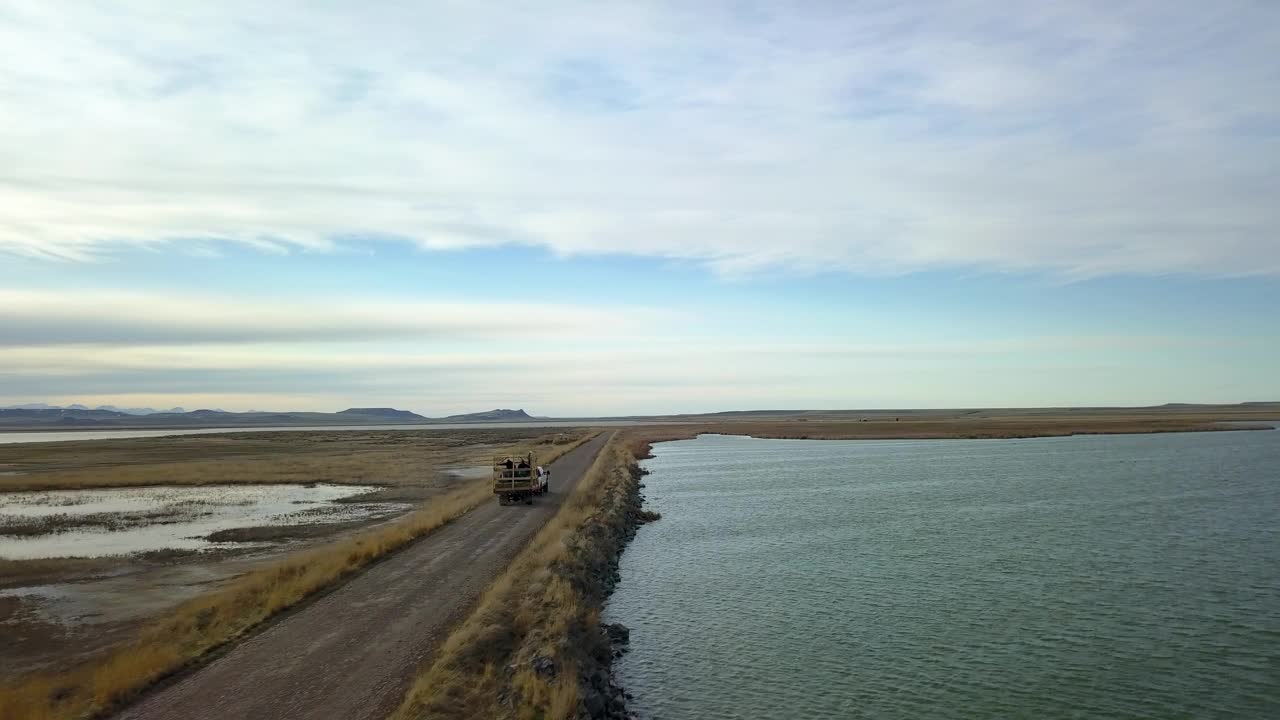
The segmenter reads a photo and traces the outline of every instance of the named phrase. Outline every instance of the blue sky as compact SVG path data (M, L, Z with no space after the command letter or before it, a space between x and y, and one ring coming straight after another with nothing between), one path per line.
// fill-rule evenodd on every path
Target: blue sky
M1015 10L994 1L806 3L796 9L749 3L556 3L497 8L440 2L365 8L352 4L130 2L101 9L89 4L5 3L0 18L0 404L34 401L333 410L352 405L394 405L433 415L510 405L550 415L644 413L752 408L1115 405L1280 399L1280 202L1280 5L1254 2L1077 2Z

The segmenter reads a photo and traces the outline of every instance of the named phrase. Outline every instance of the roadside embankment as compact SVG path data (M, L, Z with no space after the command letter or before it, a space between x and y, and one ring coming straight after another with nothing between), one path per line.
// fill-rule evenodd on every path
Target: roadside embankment
M617 581L619 556L639 525L658 517L641 509L642 472L635 460L647 454L647 445L622 431L615 434L573 496L486 593L468 619L455 630L417 680L392 719L411 720L430 718L626 718L625 693L611 680L612 659L621 651L628 632L620 626L606 628L600 623L604 603Z
M82 718L102 714L135 697L148 686L195 664L212 652L254 632L279 613L350 578L361 569L445 525L493 497L489 479L471 481L399 519L350 538L289 555L280 561L242 575L217 591L196 597L142 627L130 640L84 662L60 671L25 676L0 683L0 704L5 720L34 720ZM541 462L550 462L599 434L592 432L568 442L549 441L536 447Z

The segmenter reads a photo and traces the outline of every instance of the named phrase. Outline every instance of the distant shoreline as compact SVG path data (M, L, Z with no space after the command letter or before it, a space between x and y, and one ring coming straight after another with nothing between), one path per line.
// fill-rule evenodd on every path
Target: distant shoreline
M1244 420L1204 421L1193 419L1163 419L1159 421L1123 420L1066 420L1055 418L1038 421L920 421L836 423L810 422L769 423L765 422L682 424L656 425L649 428L635 428L633 432L650 443L689 439L705 434L737 435L765 439L865 440L1023 439L1096 435L1135 435L1192 432L1214 432L1275 430L1280 420Z
M401 421L314 414L291 421L280 414L259 418L228 414L224 417L193 419L189 424L173 418L155 421L121 419L103 422L0 423L0 444L39 442L67 442L214 434L297 432L389 432L488 429L602 427L635 428L648 437L694 437L705 432L782 439L1004 439L1099 434L1132 434L1270 429L1280 422L1280 403L1254 403L1229 406L1165 406L1134 408L1078 408L943 410L759 411L690 415L644 416L596 418L444 419Z

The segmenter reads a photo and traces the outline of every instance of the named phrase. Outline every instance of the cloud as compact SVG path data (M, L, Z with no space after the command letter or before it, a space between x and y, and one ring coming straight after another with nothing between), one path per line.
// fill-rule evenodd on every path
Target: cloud
M910 4L873 1L748 9L735 3L542 4L525 8L469 3L402 3L369 7L296 3L25 4L0 17L0 251L88 261L124 244L246 243L267 251L326 250L363 236L402 237L431 250L519 243L563 254L614 253L696 260L729 274L772 268L894 273L945 267L1047 271L1076 277L1124 273L1280 274L1280 183L1273 168L1280 153L1280 5L1254 2L1091 2L1013 7L995 1L941 0Z
M1211 366L1274 356L1274 343L1264 338L1104 335L895 342L709 334L698 324L666 322L671 331L655 337L643 335L647 310L631 315L613 308L605 323L597 312L565 307L533 309L506 321L491 315L492 307L458 307L442 328L427 304L378 304L356 311L319 300L304 308L243 298L235 303L204 302L160 294L112 296L0 293L0 332L0 395L9 403L32 401L164 406L333 410L352 405L391 405L439 415L493 406L524 406L537 413L573 415L780 407L872 407L1065 404L1168 401L1168 387L1187 387L1162 376L1163 386L1139 393L1170 362L1211 353ZM17 316L29 327L47 324L56 337L16 335ZM92 323L105 326L100 335L69 341ZM87 315L93 318L65 328L59 318ZM186 331L187 341L173 342L172 334ZM1271 369L1263 360L1254 375ZM102 314L91 315L95 297Z
M649 323L674 317L674 313L640 308L585 307L527 303L419 302L262 297L236 299L120 291L78 291L0 290L0 349L68 345L120 347L217 343L312 343L386 341L427 341L439 343L482 340L499 344L527 343L538 337L611 337L639 330ZM251 350L244 357L257 357Z

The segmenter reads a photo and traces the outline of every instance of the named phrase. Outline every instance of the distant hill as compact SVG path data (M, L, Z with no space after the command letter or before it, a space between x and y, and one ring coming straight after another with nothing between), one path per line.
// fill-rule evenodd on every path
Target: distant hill
M535 419L522 409L496 409L490 411L448 416L443 419L447 422L515 422Z
M187 412L181 407L176 407L164 410L159 410L147 407L141 408L125 408L109 405L101 405L97 409L114 411L132 415L148 415L160 413L178 414Z
M279 413L263 412L239 413L213 409L200 409L187 412L161 412L146 414L130 414L118 411L101 409L83 410L56 408L40 409L0 409L0 428L82 427L153 428L196 427L243 427L327 425L366 425L404 423L407 419L370 415L358 415L334 413L290 412Z
M424 416L409 411L383 407L381 408L350 408L336 413L339 415L353 415L390 420L419 421L424 421L428 419Z
M100 428L243 427L355 425L374 425L479 422L515 422L536 420L523 410L498 409L485 412L456 415L445 418L431 418L409 411L386 407L356 407L333 413L313 412L229 412L219 409L199 409L188 411L178 408L167 411L131 412L115 408L89 409L82 405L63 407L34 403L18 407L0 408L0 429L55 427L62 428L89 427Z
M148 409L88 408L82 405L60 407L39 403L0 408L0 430L27 429L123 428L136 429L182 428L240 428L458 423L535 423L549 418L532 416L522 409L502 409L432 418L409 411L386 407L356 407L337 412L229 412L218 409L184 411L180 408L143 414L136 411ZM887 416L917 419L967 417L1031 417L1044 414L1105 415L1218 414L1235 419L1280 418L1280 403L1249 402L1233 405L1206 405L1181 403L1141 408L1075 408L949 409L784 410L731 411L718 413L646 416L617 416L605 418L559 418L578 421L602 420L684 422L775 420L853 421Z
M0 420L5 420L11 422L18 419L28 419L37 421L56 422L65 422L76 419L95 420L105 420L134 417L116 411L66 408L6 408L0 410Z
M182 413L186 412L183 408L177 407L166 410L157 410L149 407L139 408L124 408L111 405L101 405L92 409L115 412L130 415L148 415L160 413ZM0 406L0 410L60 410L83 411L90 410L86 405L74 404L66 406L60 406L43 403L30 403L17 405Z
M77 404L66 406L59 406L42 403L29 403L25 404L12 405L0 407L0 410L89 410L86 406ZM115 409L104 406L98 409Z

